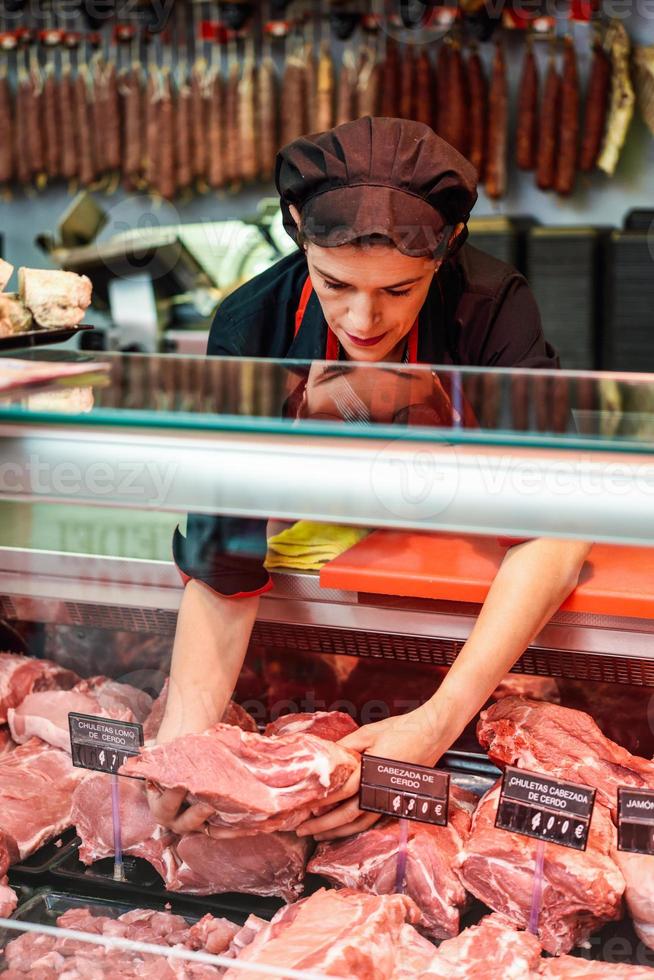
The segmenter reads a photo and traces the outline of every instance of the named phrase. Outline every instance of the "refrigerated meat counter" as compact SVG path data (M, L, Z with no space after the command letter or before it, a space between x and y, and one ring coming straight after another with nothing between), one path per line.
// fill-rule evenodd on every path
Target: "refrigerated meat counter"
M70 412L55 390L15 392L0 405L2 456L0 499L0 605L6 650L53 662L85 682L101 676L158 697L167 675L183 581L169 551L173 533L189 514L230 517L228 550L250 557L262 525L270 534L304 521L367 530L342 550L337 545L319 569L275 568L262 595L247 658L234 695L260 733L279 715L339 711L362 725L415 708L435 690L464 645L507 550L535 537L572 538L594 542L577 588L532 642L494 696L516 709L528 702L549 734L532 737L545 746L562 717L587 718L585 734L604 769L619 750L622 768L646 786L654 744L652 722L654 587L651 582L653 464L649 417L623 412L635 387L645 394L654 383L648 376L370 367L105 354L111 379L77 402L91 410ZM209 896L170 891L171 880L144 856L127 857L126 882L113 882L110 852L85 866L72 822L43 864L35 854L9 868L10 882L130 904L173 901L182 911L271 918L290 895L243 894L237 886ZM582 942L581 954L600 960L654 966L645 922L618 921L625 883L606 840L613 824L606 817L588 858L550 860L543 902L555 904L554 871L592 868L604 894L593 904L592 927L576 931L578 918L543 940L546 952L565 952L572 935ZM442 762L458 792L480 794L491 788L507 758L489 757L471 724ZM464 898L454 902L457 925L469 926L495 908L507 913L506 900L484 893L463 865ZM305 894L322 902L322 885L338 880L332 872L308 875ZM612 781L596 777L603 810L609 813ZM523 864L526 868L532 851L515 849ZM531 745L532 758L544 766L547 760ZM294 850L283 862L307 861ZM88 355L49 353L65 360ZM126 807L139 809L124 789ZM465 891L478 896L468 908Z

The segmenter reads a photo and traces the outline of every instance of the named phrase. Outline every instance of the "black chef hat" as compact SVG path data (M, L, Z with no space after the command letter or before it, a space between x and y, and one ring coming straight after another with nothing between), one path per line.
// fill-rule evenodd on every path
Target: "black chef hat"
M460 222L466 223L477 198L477 172L465 158L424 124L403 119L365 117L321 133L304 136L287 145L278 154L276 164L276 185L280 195L285 229L294 241L298 241L298 231L288 207L293 203L301 213L303 236L316 244L329 247L376 235L390 239L401 252L410 256L441 255L445 229ZM467 235L467 229L456 239L458 248Z

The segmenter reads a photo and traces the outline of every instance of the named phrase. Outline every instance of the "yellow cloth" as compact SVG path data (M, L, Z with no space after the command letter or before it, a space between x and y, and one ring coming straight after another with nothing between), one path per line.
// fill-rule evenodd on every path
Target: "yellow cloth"
M268 552L264 564L267 569L282 568L292 568L304 570L319 570L328 562L351 548L369 533L369 529L320 523L307 521L300 521L268 539Z

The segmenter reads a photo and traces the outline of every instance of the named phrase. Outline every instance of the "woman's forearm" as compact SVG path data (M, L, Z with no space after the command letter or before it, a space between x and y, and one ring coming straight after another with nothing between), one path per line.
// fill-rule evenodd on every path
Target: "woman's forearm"
M174 645L166 710L158 736L160 742L168 741L182 734L201 731L220 721L233 691L246 653L260 598L228 599L218 595L202 583L194 580L186 585L180 606Z
M515 547L508 552L497 574L471 634L440 688L421 710L431 737L445 751L460 734L529 645L576 586L580 572L591 546L587 543L546 539L538 539Z

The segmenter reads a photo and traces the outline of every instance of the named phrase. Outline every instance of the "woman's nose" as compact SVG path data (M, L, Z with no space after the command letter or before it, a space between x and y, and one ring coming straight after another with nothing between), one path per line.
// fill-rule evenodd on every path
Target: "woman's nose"
M364 337L368 332L372 332L377 325L381 322L381 312L373 299L364 295L353 299L350 303L348 311L348 323L350 331L358 336Z

